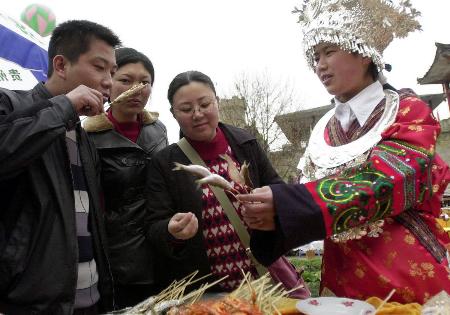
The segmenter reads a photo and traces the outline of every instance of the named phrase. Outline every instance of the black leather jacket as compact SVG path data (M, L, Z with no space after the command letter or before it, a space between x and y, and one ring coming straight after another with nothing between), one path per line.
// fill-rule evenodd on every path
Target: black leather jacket
M72 178L65 136L66 130L76 128L81 158L89 196L89 228L92 236L94 252L99 278L98 285L104 309L113 309L112 290L112 279L106 252L105 237L101 207L99 185L99 159L94 147L79 124L79 119L67 97L63 95L52 97L41 82L31 90L13 92L0 89L0 313L11 314L72 314L77 282L78 256L78 245L76 232L75 207Z
M104 191L106 226L111 264L115 282L122 285L131 284L153 284L153 265L152 252L145 237L145 207L144 192L146 177L146 167L148 162L155 153L168 145L166 127L157 118L157 114L143 111L143 125L136 143L123 136L115 130L112 124L105 114L88 118L84 124L85 129L95 144L101 158L102 170L102 186Z

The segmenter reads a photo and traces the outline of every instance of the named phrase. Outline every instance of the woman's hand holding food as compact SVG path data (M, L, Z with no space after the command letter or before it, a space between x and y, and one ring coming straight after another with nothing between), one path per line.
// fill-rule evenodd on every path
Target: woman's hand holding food
M244 205L243 218L250 228L259 230L270 231L275 230L275 210L273 202L273 197L272 190L267 186L262 187L254 189L251 194L243 194L237 195L237 199Z

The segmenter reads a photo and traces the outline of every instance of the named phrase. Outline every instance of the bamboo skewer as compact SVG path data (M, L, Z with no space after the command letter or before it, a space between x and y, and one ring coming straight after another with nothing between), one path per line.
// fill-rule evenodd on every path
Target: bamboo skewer
M130 315L152 315L163 314L169 309L173 307L178 307L182 305L192 305L201 299L206 290L212 287L227 278L227 276L211 283L204 284L199 288L186 294L187 287L204 279L210 275L194 279L198 272L195 272L178 281L175 281L165 289L155 296L150 297L142 302L133 307L125 309L119 312L113 314ZM287 291L282 288L281 284L273 285L268 274L253 281L249 273L244 274L243 280L237 289L229 294L229 297L245 301L258 307L262 314L280 314L275 305L279 300L287 295Z
M395 289L396 288L392 289L388 295L381 303L376 309L375 312L375 314L388 302L395 292L397 290Z

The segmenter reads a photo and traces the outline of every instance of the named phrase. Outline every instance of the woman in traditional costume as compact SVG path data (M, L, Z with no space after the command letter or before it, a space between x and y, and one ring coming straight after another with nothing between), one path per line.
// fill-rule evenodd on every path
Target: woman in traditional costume
M253 194L237 196L245 205L244 217L250 227L261 232L252 234L251 246L255 257L264 264L269 264L280 255L291 249L316 240L324 239L324 252L322 270L321 294L364 299L374 295L383 298L395 287L392 300L403 302L423 302L443 289L450 293L449 256L445 246L450 243L449 237L435 221L440 212L440 200L450 177L448 167L435 152L436 140L440 131L439 123L432 114L432 109L410 90L384 89L380 79L385 65L381 54L395 36L402 37L421 26L414 20L418 13L405 2L398 6L383 0L321 0L306 2L299 10L306 58L329 93L334 95L335 107L323 116L312 132L307 149L299 165L303 173L302 183L290 185L273 185L255 190Z

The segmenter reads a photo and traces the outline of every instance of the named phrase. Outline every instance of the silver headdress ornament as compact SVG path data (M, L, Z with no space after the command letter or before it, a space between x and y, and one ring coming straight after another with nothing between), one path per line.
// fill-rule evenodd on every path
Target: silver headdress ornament
M399 38L406 37L408 33L417 30L421 30L421 25L416 19L421 13L414 9L409 0L402 0L397 4L389 0L303 0L302 8L297 8L292 12L300 14L298 22L302 25L304 52L310 67L314 69L314 47L320 43L332 43L347 51L357 53L372 59L379 71L384 69L382 54L385 49L395 37Z

